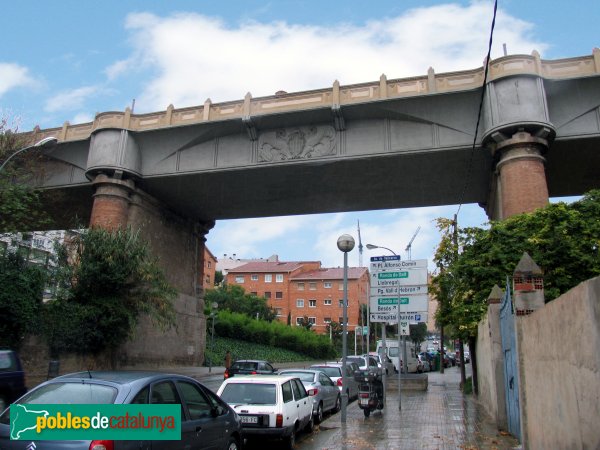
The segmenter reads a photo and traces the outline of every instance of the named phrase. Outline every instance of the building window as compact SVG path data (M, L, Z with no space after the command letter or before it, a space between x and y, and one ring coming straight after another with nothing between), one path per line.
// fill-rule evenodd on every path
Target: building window
M303 291L305 288L305 286L304 282L298 282L297 285L297 290Z
M339 299L339 305L337 306L342 307L343 307L343 299Z
M276 282L279 283L283 283L284 279L284 278L283 274L276 274Z
M252 274L251 276L251 280L254 281L258 281L259 277L257 274Z
M278 317L282 316L282 308L275 308L275 312Z
M304 300L302 299L297 299L296 303L296 307L301 308L305 307L304 306Z
M323 286L328 289L332 288L332 283L330 282L324 282Z
M315 325L316 323L316 317L308 317L308 323L312 325Z
M264 282L267 283L271 283L272 281L272 274L265 274L264 278Z
M235 282L238 284L243 284L244 282L245 277L243 276L236 276L235 278Z
M264 296L266 299L270 299L271 297L271 293L270 291L266 291L264 294Z
M324 323L327 325L329 325L331 322L331 318L329 317L325 317L324 319Z
M315 290L317 289L316 284L316 282L310 282L309 285L309 290Z
M251 292L250 294L254 296L257 296L257 292Z
M338 286L338 290L342 291L344 289L343 284L344 283L339 283Z
M297 317L296 320L296 325L298 326L302 326L304 324L303 317Z
M339 317L339 322L342 326L344 323L343 317Z
M314 308L316 307L317 301L315 299L311 299L310 301L309 299L309 307Z
M330 299L325 299L324 301L324 305L327 306L331 306L332 304L332 300Z
M212 265L211 261L208 261L207 263L207 267L210 268L211 268L211 263Z
M276 293L275 298L278 299L283 299L283 292L281 291L276 291Z

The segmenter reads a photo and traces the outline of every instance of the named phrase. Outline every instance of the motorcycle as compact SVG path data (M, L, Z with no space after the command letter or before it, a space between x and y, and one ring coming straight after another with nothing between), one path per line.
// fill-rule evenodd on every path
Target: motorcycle
M354 373L354 378L359 384L358 406L362 409L365 417L369 417L371 413L376 410L382 410L384 407L384 402L382 376L381 369L374 369L361 370L356 370Z

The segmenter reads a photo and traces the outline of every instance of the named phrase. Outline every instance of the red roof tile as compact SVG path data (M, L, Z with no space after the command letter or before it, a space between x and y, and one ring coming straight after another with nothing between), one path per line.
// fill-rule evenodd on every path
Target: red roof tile
M343 268L324 268L320 270L298 273L290 278L294 280L343 280ZM348 279L359 279L367 270L367 268L361 267L350 267L348 270Z

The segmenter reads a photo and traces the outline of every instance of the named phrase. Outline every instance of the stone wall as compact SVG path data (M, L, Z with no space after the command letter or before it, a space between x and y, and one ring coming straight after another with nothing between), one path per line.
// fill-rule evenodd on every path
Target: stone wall
M503 372L503 362L502 345L499 330L499 315L500 303L489 304L487 316L479 323L478 329L477 352L477 369L479 393L478 398L492 419L496 422L499 430L507 430L507 421Z
M517 318L517 336L520 360L520 394L523 438L527 448L536 449L561 448L600 448L600 434L598 426L600 415L600 276L581 284L530 315Z
M523 447L527 449L572 448L600 448L600 433L597 428L600 415L600 276L583 283L529 315L516 317L517 346L519 370L519 389L521 413L521 430ZM503 364L499 331L494 324L500 315L496 305L490 305L487 317L479 324L477 345L479 390L479 400L497 421L499 429L506 429L506 415L504 401ZM500 344L500 355L497 351Z

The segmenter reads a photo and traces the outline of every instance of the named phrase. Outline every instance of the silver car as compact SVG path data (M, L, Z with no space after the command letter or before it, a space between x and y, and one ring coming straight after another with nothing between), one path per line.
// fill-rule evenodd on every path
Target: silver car
M343 392L342 375L342 363L324 363L322 364L316 364L309 367L309 369L315 369L323 372L331 379L341 392ZM345 390L350 400L358 398L358 394L359 388L358 383L354 379L354 372L350 365L346 365L346 378L348 385Z
M324 413L329 411L336 412L340 410L341 406L341 400L340 391L331 379L322 370L316 369L287 369L279 372L279 374L298 377L302 382L313 403L313 413L316 423L322 422Z

